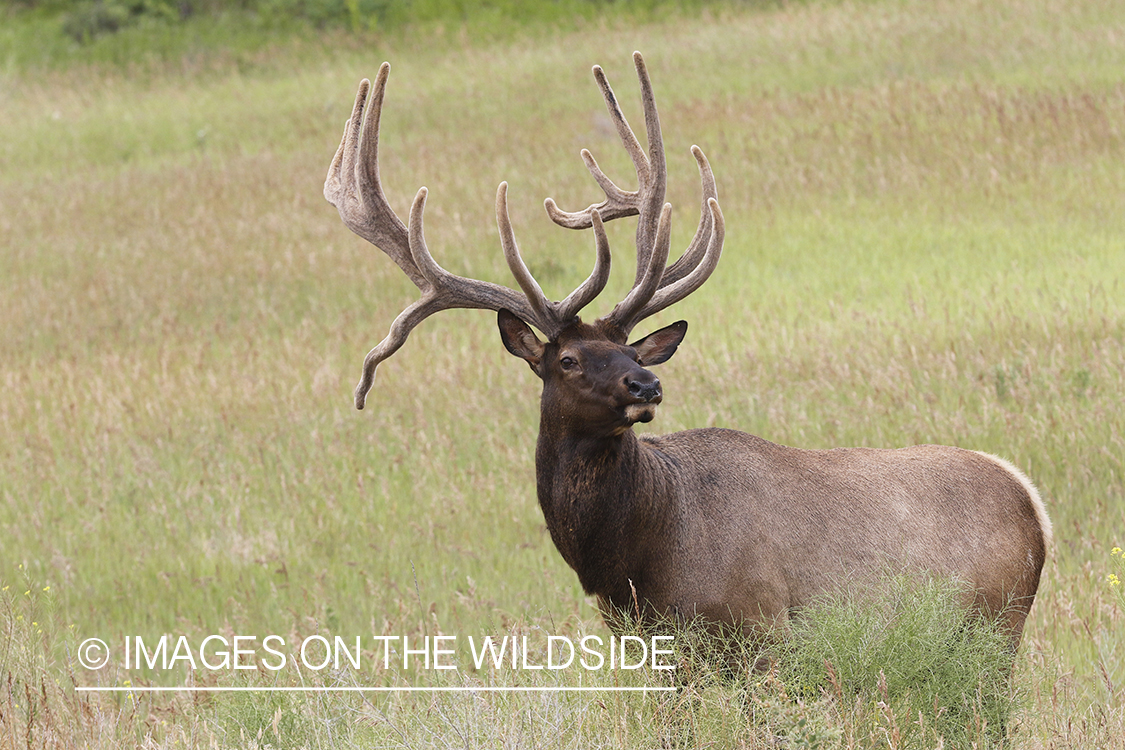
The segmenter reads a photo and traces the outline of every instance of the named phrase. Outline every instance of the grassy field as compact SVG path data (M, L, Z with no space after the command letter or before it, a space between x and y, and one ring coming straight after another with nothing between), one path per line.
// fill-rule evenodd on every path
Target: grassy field
M715 168L728 232L722 264L702 291L649 322L649 329L686 317L693 327L675 359L659 368L667 399L651 431L725 425L799 447L946 443L1002 454L1037 482L1055 523L1055 540L1017 664L1018 707L1006 741L981 729L965 743L1026 748L1125 748L1125 600L1107 576L1125 573L1119 546L1125 534L1125 6L1114 1L875 0L705 12L639 26L585 20L574 32L535 31L486 42L450 27L330 44L266 44L249 58L199 55L143 66L77 63L63 70L8 64L0 83L0 747L476 747L775 747L937 747L926 716L877 707L879 684L858 696L804 694L750 675L731 684L701 678L676 693L80 694L75 685L551 686L664 684L655 671L382 669L373 646L359 671L124 669L124 637L278 635L291 647L309 636L457 635L458 664L469 664L468 636L610 635L548 537L533 493L538 381L500 346L492 314L456 310L428 320L382 368L363 413L350 405L362 358L416 291L390 260L346 230L320 190L359 79L392 61L380 156L389 199L403 217L418 185L428 185L427 238L437 260L454 272L510 285L491 210L496 184L507 179L514 226L532 271L554 299L572 290L592 267L593 238L554 227L540 207L546 195L573 209L600 197L577 153L588 146L611 176L631 175L588 70L602 63L633 122L640 121L630 52L644 51L661 109L675 218L673 247L685 247L696 224L699 185L688 147L698 142ZM591 313L607 311L631 282L632 224L610 225L616 272ZM118 651L108 668L82 670L77 645L96 636Z

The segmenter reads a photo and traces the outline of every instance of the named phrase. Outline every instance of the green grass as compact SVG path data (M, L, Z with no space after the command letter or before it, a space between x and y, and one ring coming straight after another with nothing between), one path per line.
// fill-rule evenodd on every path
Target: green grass
M978 4L951 0L797 5L766 11L711 10L641 25L595 20L572 31L514 33L501 39L417 28L366 46L334 32L203 57L189 52L132 67L109 58L37 65L9 53L0 84L0 576L0 746L117 746L131 742L173 746L465 746L624 747L771 746L774 734L802 747L933 747L904 733L917 718L888 699L900 732L893 741L887 714L766 684L697 681L674 695L75 696L72 682L184 684L184 671L81 671L74 656L82 639L281 633L290 644L312 634L609 634L547 536L533 493L538 381L500 346L492 315L458 310L427 321L380 371L366 411L350 407L361 360L415 292L387 258L349 233L319 192L358 81L391 60L381 157L389 199L402 215L419 184L429 186L427 237L437 259L454 272L511 285L490 210L497 183L507 179L514 226L529 263L551 297L565 296L591 268L593 238L553 227L539 207L548 194L569 209L598 198L577 154L584 146L625 183L632 170L611 133L588 67L602 63L634 123L640 119L629 53L644 50L662 112L677 246L685 247L695 224L699 188L688 146L698 142L714 165L728 229L723 261L706 287L650 324L690 319L689 340L660 372L668 397L653 431L719 425L806 447L948 443L1005 455L1037 481L1055 523L1056 541L1015 669L1025 694L1012 724L1011 747L1122 747L1122 598L1105 577L1120 568L1110 549L1125 539L1125 288L1125 13L1115 2ZM319 685L512 683L529 675L366 670L282 676ZM591 313L606 312L631 281L631 225L610 225L616 271ZM656 682L655 674L563 674L561 680ZM217 684L267 684L270 673L209 675Z
M857 741L863 746L935 747L943 742L954 748L1000 744L1023 697L1019 679L1010 680L1011 662L1006 635L987 621L964 622L960 614L964 592L945 581L917 581L907 576L893 576L879 582L879 591L851 590L817 603L796 621L791 641L780 651L778 679L782 688L813 700L827 698L832 704L828 713L840 712L839 724L853 731L867 729L867 737Z
M482 0L469 3L458 0L237 0L64 0L42 3L17 1L0 8L0 60L6 69L70 72L89 66L127 71L131 77L158 75L171 71L194 76L267 69L283 60L286 65L317 62L343 49L354 53L390 44L405 37L474 46L536 36L546 37L577 28L595 29L632 23L646 23L725 6L720 0ZM777 7L777 0L744 0L743 7Z

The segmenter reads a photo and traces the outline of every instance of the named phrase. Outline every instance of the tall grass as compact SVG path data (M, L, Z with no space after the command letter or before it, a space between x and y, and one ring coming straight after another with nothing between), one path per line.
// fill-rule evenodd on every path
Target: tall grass
M920 692L896 689L888 656L875 656L844 700L812 656L802 679L777 673L773 682L697 679L668 694L103 696L75 693L74 684L185 684L183 669L83 671L75 657L83 639L281 633L289 644L311 635L608 634L549 540L533 495L537 381L499 346L490 315L451 311L425 323L381 370L368 409L357 415L349 402L361 358L415 293L391 262L346 231L319 193L358 79L392 60L380 158L390 201L402 214L418 184L429 186L427 237L439 261L455 272L510 285L489 212L497 182L509 180L513 220L526 257L550 296L562 297L589 273L593 241L550 225L538 205L549 194L565 208L589 204L596 192L576 153L589 146L610 175L631 174L588 74L592 62L604 64L629 116L638 119L629 52L645 50L662 111L677 246L687 246L699 200L689 144L699 142L715 167L729 233L722 263L705 288L651 324L690 319L690 338L660 373L668 394L656 430L725 425L804 447L949 443L1005 455L1035 479L1055 520L1056 542L1014 671L1022 696L1005 745L1021 747L1122 747L1121 596L1108 581L1123 524L1125 165L1122 8L1111 2L943 2L790 5L766 12L717 11L667 22L483 41L449 32L380 38L372 48L301 41L263 46L252 66L231 57L148 67L145 77L88 60L66 73L9 64L0 84L0 524L5 650L0 672L0 745L329 746L367 745L769 746L781 735L793 746L896 747L964 744L913 711ZM444 684L455 676L348 670L283 676L314 685ZM628 288L632 227L610 224L616 272L592 311L602 313ZM988 689L941 714L986 718ZM265 685L268 673L195 675L225 685ZM966 742L999 745L988 718ZM456 674L471 685L529 676ZM838 683L860 656L829 660ZM921 638L906 639L901 655L921 662ZM930 611L907 597L901 620ZM616 676L647 684L662 677L645 671ZM844 613L806 620L838 626Z
M824 696L834 699L844 727L858 735L852 740L864 746L935 747L944 743L951 747L1003 745L1012 716L1022 699L1021 686L1011 680L1012 661L1007 636L990 620L963 620L963 591L953 582L896 576L880 582L878 591L859 590L836 594L812 607L796 621L793 636L779 659L781 684L816 698Z

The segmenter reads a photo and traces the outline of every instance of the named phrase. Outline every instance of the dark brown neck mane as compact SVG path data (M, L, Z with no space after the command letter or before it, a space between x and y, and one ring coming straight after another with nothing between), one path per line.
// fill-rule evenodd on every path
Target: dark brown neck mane
M632 428L617 436L591 438L583 434L580 427L570 432L553 414L543 410L536 453L538 499L551 537L564 559L575 570L585 591L603 598L619 608L633 607L633 588L643 603L645 587L644 572L652 555L661 555L660 540L671 541L676 514L672 472L667 469L671 459L638 438Z

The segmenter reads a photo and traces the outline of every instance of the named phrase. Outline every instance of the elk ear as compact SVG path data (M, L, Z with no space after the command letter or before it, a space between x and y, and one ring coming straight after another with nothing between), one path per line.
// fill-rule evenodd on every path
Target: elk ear
M536 336L527 324L513 313L506 309L499 309L498 314L498 325L503 343L507 350L512 354L525 360L537 374L541 362L545 346Z
M646 367L663 363L672 357L686 334L688 323L684 321L679 321L652 333L631 345L636 351L641 365Z

